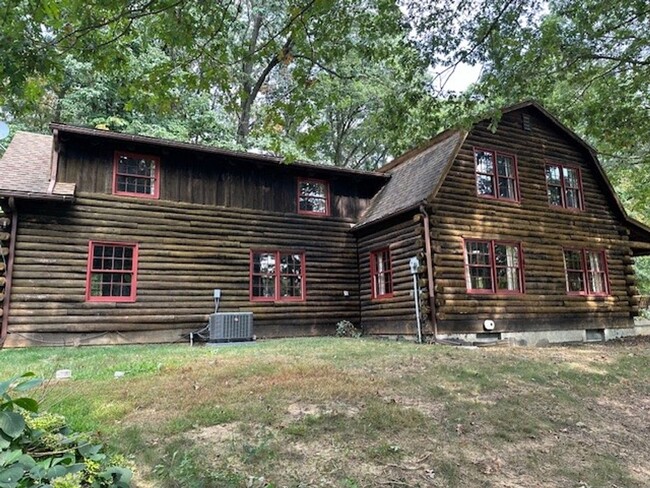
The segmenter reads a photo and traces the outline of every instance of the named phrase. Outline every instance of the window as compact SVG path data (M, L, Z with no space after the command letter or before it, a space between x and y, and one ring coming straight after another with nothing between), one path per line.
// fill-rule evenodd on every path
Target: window
M465 259L467 291L474 293L523 293L523 262L520 244L493 241L467 240L465 244Z
M548 199L550 206L579 210L583 209L581 176L579 168L564 166L556 164L546 164L546 178Z
M304 214L329 215L329 187L328 182L316 180L298 180L298 212Z
M601 250L570 249L564 251L564 257L566 274L567 290L568 294L599 295L609 295L608 281L608 277L605 252Z
M86 301L121 302L134 302L136 298L136 287L138 252L137 244L91 242L89 246L89 254L87 274L86 295Z
M373 299L378 298L388 298L393 296L392 269L390 251L387 247L383 249L374 251L370 255L371 277L371 295Z
M305 282L304 253L296 252L264 251L251 251L250 278L250 300L255 301L304 301L305 289Z
M517 179L516 157L512 155L503 154L495 151L480 149L474 149L476 180L477 195L489 198L494 198L502 200L519 201Z
M149 156L123 152L116 152L115 156L114 165L113 194L137 196L147 198L158 198L159 194L159 175L160 169L159 158L153 156Z

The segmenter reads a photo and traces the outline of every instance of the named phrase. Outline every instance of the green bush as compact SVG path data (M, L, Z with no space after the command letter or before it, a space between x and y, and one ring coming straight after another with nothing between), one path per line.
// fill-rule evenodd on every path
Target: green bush
M72 432L63 416L46 412L38 413L39 405L35 399L27 396L22 396L24 392L40 385L42 380L35 378L32 372L0 382L0 488L23 488L36 486L46 488L78 488L82 487L103 488L130 488L132 475L130 470L119 465L124 464L124 458L115 460L103 453L101 445L91 443L88 435Z
M342 320L337 323L336 334L337 337L347 337L358 338L362 335L361 331L354 326L350 321L346 320Z

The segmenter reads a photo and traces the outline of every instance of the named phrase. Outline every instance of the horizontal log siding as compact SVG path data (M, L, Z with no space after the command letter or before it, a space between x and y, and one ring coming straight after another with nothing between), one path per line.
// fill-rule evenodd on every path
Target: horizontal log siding
M368 231L358 237L361 310L361 324L364 332L371 334L394 334L417 335L417 330L414 299L412 295L413 283L408 260L422 252L422 222L413 220L412 213L387 222L372 226L372 230ZM393 284L394 294L391 298L371 299L370 252L387 247L390 249L393 275Z
M483 124L470 132L432 205L431 230L434 250L434 275L439 331L443 333L460 332L480 332L485 318L496 321L496 331L527 331L569 328L596 328L626 326L630 324L632 286L634 282L629 246L620 217L605 192L605 187L595 169L589 164L590 156L572 139L530 111L533 127L531 133L522 129L520 111L504 115L495 134ZM525 294L513 296L468 294L466 290L463 238L522 242L525 266ZM479 198L476 193L473 152L474 147L500 150L517 156L521 204ZM611 295L606 297L568 296L567 291L562 247L606 249ZM548 162L571 164L581 168L585 209L582 213L548 207L544 166Z
M212 289L222 288L221 311L254 311L255 334L261 337L333 334L337 321L359 316L356 242L349 232L351 221L338 218L316 218L283 213L265 212L79 193L75 203L54 205L23 204L18 235L8 345L24 345L29 339L59 342L76 333L78 337L101 342L104 333L128 333L133 340L158 342L182 339L181 334L201 328L213 310ZM139 243L137 303L90 303L85 301L86 270L89 240ZM306 301L297 303L263 303L249 301L249 253L251 249L304 250L306 261Z
M139 145L119 145L107 141L90 146L86 140L73 138L61 145L58 180L77 184L77 192L112 194L114 151L125 151L158 156L160 160L160 200L251 209L272 212L297 213L297 182L299 178L323 179L329 181L331 200L331 214L335 217L356 219L366 207L370 199L381 185L381 180L360 178L355 175L332 175L316 168L312 170L290 165L271 165L243 159L237 159L182 150L161 149Z

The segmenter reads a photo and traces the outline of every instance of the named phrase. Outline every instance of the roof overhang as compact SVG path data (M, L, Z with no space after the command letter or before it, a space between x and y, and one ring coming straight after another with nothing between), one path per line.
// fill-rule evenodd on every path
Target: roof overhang
M8 198L25 199L49 201L63 201L70 202L74 201L75 197L74 195L65 195L48 193L8 190L0 189L0 198Z

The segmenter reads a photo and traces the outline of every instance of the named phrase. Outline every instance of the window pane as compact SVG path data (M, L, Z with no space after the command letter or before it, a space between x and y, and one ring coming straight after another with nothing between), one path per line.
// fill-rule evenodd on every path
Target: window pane
M567 188L565 192L566 198L566 208L580 208L580 193L578 189L573 189Z
M308 212L320 213L327 214L327 184L322 182L306 181L299 182L299 211Z
M476 179L477 189L477 193L480 195L494 195L494 177L487 175L477 175Z
M549 186L548 189L548 194L549 204L557 206L562 206L562 192L561 187Z
M469 277L470 289L485 290L492 290L493 286L492 287L491 269L488 267L470 267L468 271Z
M497 268L497 290L520 291L519 272L518 268Z
M507 178L499 178L499 198L509 199L516 200L515 187L515 180Z
M583 270L582 261L582 253L578 251L571 250L567 250L564 252L566 268L569 270Z
M578 292L585 291L584 276L583 272L577 272L571 271L567 272L568 284L568 290L571 292Z
M546 179L548 184L552 185L561 186L560 166L548 165L546 167Z
M578 170L574 168L569 168L563 167L563 174L566 187L579 188L579 181Z
M489 248L489 242L482 242L470 241L466 243L468 262L471 265L490 265Z
M476 151L475 154L476 173L493 174L494 172L493 153L486 151Z
M587 259L587 269L590 271L601 272L605 272L604 259L602 252L592 251L586 251Z
M511 156L497 155L497 161L498 175L510 178L515 178L514 169L514 160Z

